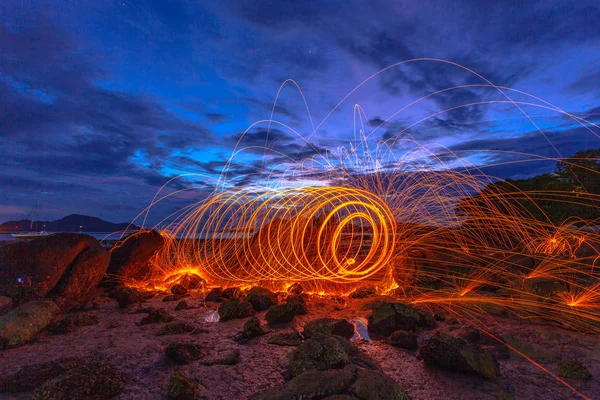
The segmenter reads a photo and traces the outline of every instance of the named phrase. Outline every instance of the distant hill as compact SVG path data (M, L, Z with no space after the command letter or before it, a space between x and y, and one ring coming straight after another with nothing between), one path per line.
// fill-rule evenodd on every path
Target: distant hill
M112 232L126 230L130 223L114 223L106 221L96 217L76 214L72 214L58 220L52 221L34 221L33 228L34 231L62 232ZM30 231L31 220L21 220L17 221L9 221L5 222L0 225L0 231L8 231L12 232L25 231ZM133 225L128 228L131 230L139 229L138 226Z

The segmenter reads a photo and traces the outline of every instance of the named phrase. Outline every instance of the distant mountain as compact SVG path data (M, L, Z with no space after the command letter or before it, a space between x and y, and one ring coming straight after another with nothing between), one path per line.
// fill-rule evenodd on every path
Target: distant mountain
M129 223L113 223L94 217L76 214L72 214L58 220L52 221L34 221L33 228L34 231L62 232L112 232L125 230L129 227L130 230L140 229L135 225L129 226ZM20 231L30 231L31 220L21 220L17 221L9 221L5 222L0 225L0 231L9 231L13 232Z

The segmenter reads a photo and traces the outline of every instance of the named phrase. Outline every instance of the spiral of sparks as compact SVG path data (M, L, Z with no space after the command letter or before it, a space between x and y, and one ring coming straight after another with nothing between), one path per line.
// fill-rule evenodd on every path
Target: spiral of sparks
M368 191L351 188L331 186L268 191L260 193L245 191L229 191L217 194L201 206L191 211L178 224L174 233L179 236L202 238L196 241L171 241L167 252L176 256L170 261L179 265L191 263L202 271L204 277L213 282L225 282L248 283L264 281L278 281L282 282L323 280L340 283L356 282L374 276L387 265L393 253L396 235L396 225L392 212L383 200Z

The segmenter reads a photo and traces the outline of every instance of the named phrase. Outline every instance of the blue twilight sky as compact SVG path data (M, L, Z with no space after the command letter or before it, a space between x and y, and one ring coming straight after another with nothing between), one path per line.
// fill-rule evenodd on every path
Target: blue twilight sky
M553 161L535 162L517 152L552 158L571 155L579 149L600 147L600 129L565 116L552 107L600 124L600 3L596 0L491 1L483 0L429 1L283 1L237 0L205 1L77 0L50 1L4 0L0 6L0 220L23 217L36 201L42 218L54 219L72 213L95 215L113 221L129 221L149 203L160 186L177 174L194 173L202 175L176 180L166 192L204 186L203 190L181 192L158 206L151 217L152 223L209 192L237 142L249 148L232 159L229 176L239 185L257 181L255 171L289 168L284 156L300 159L330 152L337 154L361 147L354 140L362 121L367 133L387 119L370 137L372 147L380 139L396 139L392 153L400 158L416 146L403 140L409 136L447 161L448 150L456 153L446 166L456 168L460 162L484 167L490 176L519 178L553 170ZM481 78L451 64L429 60L416 61L390 68L358 88L328 116L333 107L366 78L389 65L416 58L444 59L469 68L496 85L523 91L502 90L520 105L521 111L499 92ZM284 86L273 118L289 127L259 123L242 135L254 122L268 119L279 87L289 77L299 84L309 107L314 126L319 126L315 135L301 95L292 83ZM462 87L437 93L393 115L414 101L433 92L458 86ZM295 134L311 138L309 147ZM279 153L264 154L264 144Z

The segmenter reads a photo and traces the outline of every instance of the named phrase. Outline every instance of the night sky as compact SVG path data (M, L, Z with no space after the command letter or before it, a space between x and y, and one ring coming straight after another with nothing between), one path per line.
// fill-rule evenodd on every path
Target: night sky
M24 217L35 202L39 203L39 218L54 219L73 213L92 215L116 222L132 220L152 199L157 189L174 175L189 173L203 174L175 181L172 190L194 187L217 177L242 133L256 121L269 119L277 91L288 77L300 84L316 127L342 98L369 76L394 63L421 57L448 60L472 69L496 85L517 89L538 97L574 115L600 124L600 4L599 0L518 2L500 0L324 2L250 1L22 1L4 0L0 7L0 221ZM553 162L504 163L519 159L512 151L548 157L569 156L581 149L600 147L600 140L591 132L554 111L523 104L523 109L541 129L556 150L526 117L493 88L471 86L438 94L402 111L379 128L375 136L386 139L403 130L425 146L445 146L472 164L489 167L484 171L497 178L521 178L552 170ZM352 93L319 127L313 147L307 147L290 131L277 123L266 136L267 123L254 125L243 138L242 146L267 146L290 156L310 157L312 152L349 146L354 134L354 104L359 104L373 128L411 102L430 93L454 86L486 83L479 78L453 65L434 61L416 61L387 70ZM294 84L284 86L273 117L306 137L312 134L310 118ZM251 171L279 161L275 157L263 160L263 151L253 148L237 156L231 170L241 181ZM204 190L187 192L158 208L152 222L208 192ZM540 100L511 91L512 99L540 104ZM466 104L472 105L436 115L440 111Z

